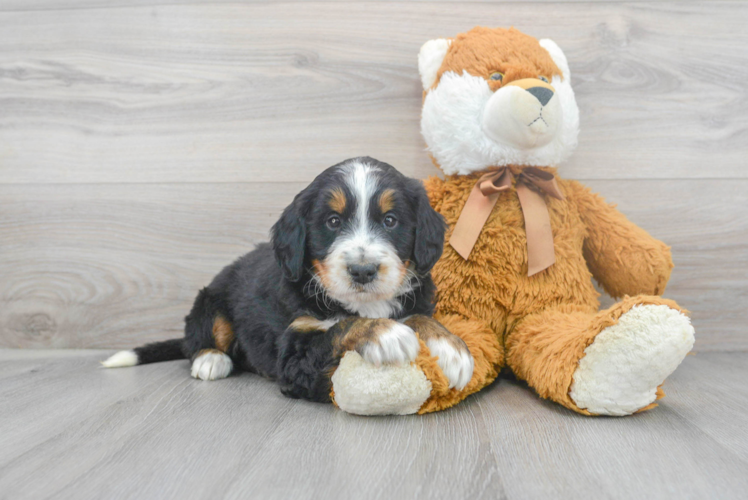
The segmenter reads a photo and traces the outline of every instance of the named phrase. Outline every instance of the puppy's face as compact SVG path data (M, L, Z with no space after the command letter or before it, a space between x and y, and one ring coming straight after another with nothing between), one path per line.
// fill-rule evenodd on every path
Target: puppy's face
M344 304L386 300L395 297L409 283L408 274L413 251L418 208L408 198L404 179L393 171L386 172L381 168L363 161L353 161L340 167L322 188L313 205L307 246L315 277L324 288L328 296Z
M323 292L325 298L333 299L352 312L358 312L365 304L387 301L410 291L415 278L428 272L439 257L443 248L444 226L442 219L430 206L420 182L405 177L389 165L367 157L348 160L325 171L306 189L300 193L273 230L274 245L278 259L288 278L297 281L306 274L311 286L310 294ZM284 242L289 231L299 240L297 250L292 252Z

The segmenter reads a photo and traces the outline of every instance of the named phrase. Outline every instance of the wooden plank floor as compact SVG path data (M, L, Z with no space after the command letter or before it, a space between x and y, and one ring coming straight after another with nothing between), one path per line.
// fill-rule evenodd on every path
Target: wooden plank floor
M374 418L350 416L330 406L285 399L273 383L246 373L216 383L189 379L186 360L119 370L100 370L97 363L108 351L0 350L0 499L189 498L501 498L508 499L569 498L730 499L745 498L748 487L748 352L702 353L689 357L666 384L667 398L653 411L625 418L587 418L537 398L522 383L504 379L449 411L423 416Z

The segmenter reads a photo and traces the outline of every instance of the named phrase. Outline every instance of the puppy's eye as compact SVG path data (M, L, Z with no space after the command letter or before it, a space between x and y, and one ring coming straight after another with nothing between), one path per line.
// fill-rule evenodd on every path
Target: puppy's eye
M389 214L388 215L384 217L383 223L387 228L391 229L397 226L398 222L398 221L393 215Z
M340 227L341 223L341 220L339 216L335 215L329 217L326 222L328 228L334 230Z
M494 81L499 81L499 82L503 81L504 75L503 73L499 72L495 72L491 74L489 78Z
M541 75L537 77L539 78L538 79L546 83L549 83L549 79L546 77Z

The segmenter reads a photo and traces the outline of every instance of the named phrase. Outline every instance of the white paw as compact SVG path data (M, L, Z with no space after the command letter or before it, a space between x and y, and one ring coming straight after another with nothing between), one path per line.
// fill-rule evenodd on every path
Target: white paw
M216 351L210 351L200 355L193 361L191 369L191 376L198 379L205 380L215 380L225 378L232 372L233 364L230 357L223 353Z
M404 324L394 322L389 330L378 335L375 341L369 341L361 349L364 360L378 367L384 364L388 364L401 365L409 363L415 360L420 350L418 338L413 330Z
M472 377L474 366L474 361L472 356L466 348L457 349L450 341L445 338L436 338L426 341L432 356L438 357L437 362L442 371L449 381L449 388L456 388L461 391L468 384Z
M694 344L694 330L688 318L681 313L664 305L639 305L620 316L618 323L604 329L587 348L574 374L570 394L576 405L595 414L620 416L631 414L655 401L657 388L679 365Z

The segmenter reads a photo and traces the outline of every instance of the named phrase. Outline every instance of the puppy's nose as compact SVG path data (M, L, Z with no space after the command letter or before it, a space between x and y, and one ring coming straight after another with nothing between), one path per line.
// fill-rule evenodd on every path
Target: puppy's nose
M547 88L543 87L533 87L525 90L538 99L538 100L544 107L548 103L553 96L553 91Z
M367 284L374 280L377 274L379 268L379 264L355 264L348 267L348 271L353 281L360 284Z

